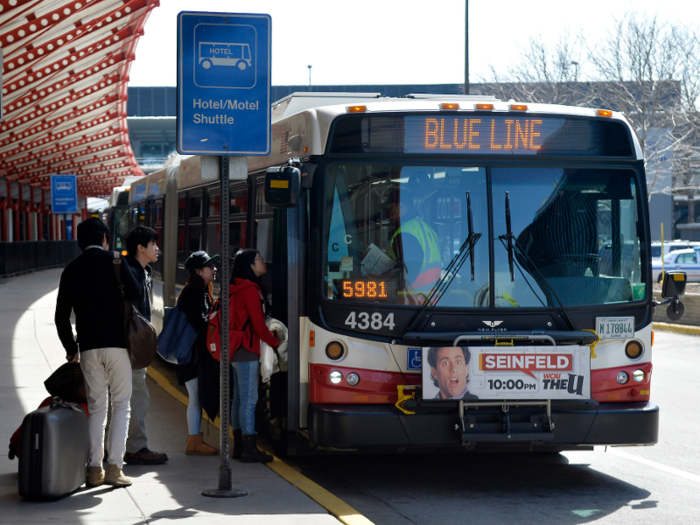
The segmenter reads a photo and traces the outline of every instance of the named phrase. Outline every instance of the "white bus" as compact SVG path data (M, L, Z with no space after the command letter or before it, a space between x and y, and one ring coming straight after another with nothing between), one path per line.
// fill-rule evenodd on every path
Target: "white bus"
M252 65L251 53L249 44L245 43L199 42L199 62L205 69L209 69L212 65L227 66L234 66L243 71Z
M278 453L303 453L309 449L358 451L424 449L582 450L597 445L652 445L658 440L659 408L651 402L653 296L646 181L641 150L634 133L622 115L602 110L548 105L505 103L489 97L424 95L385 99L378 94L300 93L273 104L271 155L248 158L249 179L231 182L231 203L221 203L217 157L185 157L178 167L149 176L160 191L131 192L132 215L161 232L163 256L156 275L155 321L186 281L185 260L195 250L232 255L241 247L256 247L267 262L273 314L290 328L289 371L274 374L261 404ZM221 205L230 205L230 246L219 247ZM681 275L668 286L679 285L676 295L683 295Z

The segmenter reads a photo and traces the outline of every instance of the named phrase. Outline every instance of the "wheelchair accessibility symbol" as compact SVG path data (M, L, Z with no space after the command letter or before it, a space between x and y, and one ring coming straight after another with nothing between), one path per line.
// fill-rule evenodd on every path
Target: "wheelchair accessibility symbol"
M407 370L422 370L422 348L409 348L407 356Z

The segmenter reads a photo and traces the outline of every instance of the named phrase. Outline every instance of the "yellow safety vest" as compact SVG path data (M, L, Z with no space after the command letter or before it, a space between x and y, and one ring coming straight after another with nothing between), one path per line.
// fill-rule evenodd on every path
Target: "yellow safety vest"
M423 260L419 274L411 284L416 291L429 292L434 284L440 279L441 273L441 259L439 251L439 247L438 236L430 226L428 226L421 218L417 217L399 227L393 235L390 242L389 255L396 260L393 247L395 238L400 234L409 234L415 237L421 246L423 253Z

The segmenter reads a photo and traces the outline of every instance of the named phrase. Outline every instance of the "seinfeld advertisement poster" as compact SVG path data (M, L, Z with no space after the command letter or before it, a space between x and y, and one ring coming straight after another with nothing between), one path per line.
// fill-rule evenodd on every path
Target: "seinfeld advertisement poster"
M504 399L590 399L590 348L585 346L547 347L496 347L460 346L456 347L423 347L422 352L422 387L424 400L463 400L468 401Z

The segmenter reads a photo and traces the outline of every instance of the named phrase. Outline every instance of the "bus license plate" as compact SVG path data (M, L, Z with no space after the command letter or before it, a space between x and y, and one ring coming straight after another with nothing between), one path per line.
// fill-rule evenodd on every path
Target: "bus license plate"
M633 338L635 334L634 323L634 317L596 317L596 331L601 339L628 339Z

